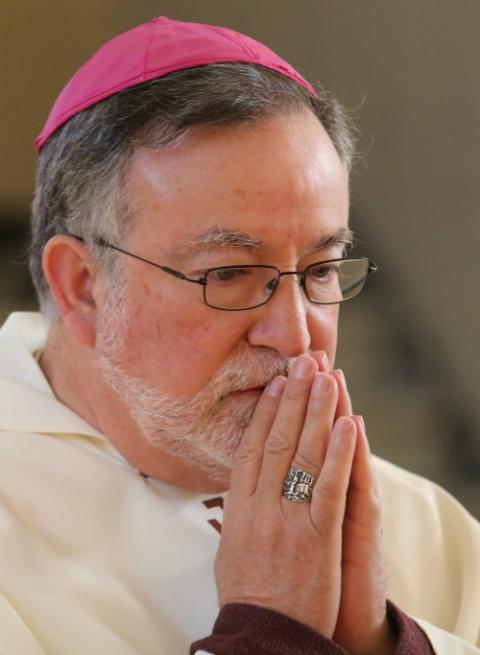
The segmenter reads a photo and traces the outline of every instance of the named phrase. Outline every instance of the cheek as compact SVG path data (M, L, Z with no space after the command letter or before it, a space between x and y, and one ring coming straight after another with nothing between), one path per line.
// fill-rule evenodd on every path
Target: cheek
M190 395L203 389L211 378L222 366L231 353L235 351L243 337L243 329L235 329L233 322L203 304L180 302L180 298L159 301L151 296L147 304L140 302L132 303L129 321L130 325L124 347L124 355L129 371L149 384L156 386L162 392L172 396Z
M311 339L311 350L322 350L326 352L331 367L333 368L334 364L336 351L339 313L339 305L333 305L329 306L314 307L308 317L308 323Z

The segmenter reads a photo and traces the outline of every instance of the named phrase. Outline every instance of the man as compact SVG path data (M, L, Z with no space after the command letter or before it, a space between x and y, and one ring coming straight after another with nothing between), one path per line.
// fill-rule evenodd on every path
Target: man
M297 72L264 46L229 30L159 18L110 41L80 69L59 97L38 140L39 170L33 211L31 268L43 315L12 315L0 332L2 497L0 599L0 651L11 654L157 654L189 652L332 654L478 653L480 621L480 527L454 500L433 485L370 456L362 417L353 416L345 379L334 367L339 304L359 293L374 265L363 258L348 258L348 172L354 148L343 111L328 94L316 92ZM222 518L223 492L230 489Z

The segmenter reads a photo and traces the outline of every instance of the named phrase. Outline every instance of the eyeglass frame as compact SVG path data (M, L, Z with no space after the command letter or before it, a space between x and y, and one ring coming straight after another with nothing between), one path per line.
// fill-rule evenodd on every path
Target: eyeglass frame
M109 248L143 262L149 264L178 279L203 286L203 299L206 306L221 311L245 311L263 306L272 298L278 288L281 277L288 275L294 275L301 276L300 284L309 302L320 305L329 305L340 304L355 297L347 298L338 301L324 302L312 300L307 290L306 283L306 274L309 269L319 265L344 261L360 260L368 263L365 280L379 269L371 259L364 257L348 257L317 261L309 265L302 271L281 271L274 265L254 264L219 266L210 268L199 278L192 278L179 271L152 261L141 256L130 252L110 243L101 237L94 237L93 241L101 247ZM259 268L277 271L276 283L266 300L256 305L243 308L224 308L208 303L206 295L208 282L207 277L212 272L220 270L243 269ZM85 239L76 235L66 234L84 243Z

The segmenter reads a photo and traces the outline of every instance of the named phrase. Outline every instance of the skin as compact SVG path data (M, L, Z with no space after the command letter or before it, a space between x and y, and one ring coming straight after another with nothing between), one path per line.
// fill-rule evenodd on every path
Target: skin
M300 621L333 640L354 655L387 655L395 650L385 614L386 585L383 566L380 507L372 462L362 417L351 416L351 404L343 375L340 371L324 373L321 352L299 358L288 379L276 378L277 387L267 386L236 455L228 501L225 511L222 539L216 561L216 572L220 603L250 603L276 610ZM283 481L290 466L297 466L317 477L311 504L294 504L281 495ZM297 365L303 361L305 368L301 373Z
M172 151L139 150L134 157L127 180L137 208L136 223L125 247L133 253L199 277L201 271L212 266L245 263L272 264L283 270L301 269L313 261L341 256L341 245L311 253L313 242L348 225L348 177L327 134L314 116L308 113L281 118L267 119L257 126L198 132ZM257 349L267 349L288 359L309 351L323 350L332 364L335 358L339 306L322 306L309 304L294 278L283 279L273 299L266 305L253 311L232 313L212 310L204 304L200 286L178 281L139 261L124 257L125 295L131 320L121 357L126 370L178 399L201 390L227 358L242 348L254 354ZM56 236L45 246L43 266L62 318L50 333L42 364L59 398L109 438L113 445L139 470L170 483L209 492L226 490L230 476L205 481L193 466L146 442L118 397L103 380L98 362L97 329L105 302L105 280L85 245L70 237ZM175 246L219 225L226 229L251 233L265 245L259 253L223 247L220 252L204 252L195 257L173 258L171 253Z
M301 376L295 366L287 381L281 377L264 391L251 391L259 400L249 426L236 452L232 477L221 470L215 478L205 476L188 461L146 441L123 403L103 378L98 363L98 327L105 305L106 281L94 258L83 243L66 236L55 236L44 249L43 266L60 314L50 331L41 364L58 398L103 433L131 464L144 473L176 485L205 492L230 491L216 568L220 603L249 602L276 609L337 640L354 655L391 652L385 614L385 591L378 497L363 422L353 417L343 374L332 371L336 348L338 307L309 304L294 276L284 277L270 303L254 310L234 313L213 310L204 304L200 287L177 280L127 256L123 262L126 304L130 320L120 355L127 371L175 399L200 392L225 360L241 350L253 355L266 349L292 362L295 358L306 367ZM137 208L135 225L124 248L159 263L198 277L205 268L240 263L272 264L282 270L301 270L314 261L342 256L342 245L330 245L314 253L313 244L348 227L348 176L327 134L313 114L300 112L288 116L265 119L253 126L202 130L191 135L172 151L139 150L134 156L126 180ZM174 247L218 226L254 235L263 244L259 251L226 247L196 253L179 253ZM311 505L297 505L281 497L282 482L292 461L319 478ZM363 601L360 609L355 601L360 592Z

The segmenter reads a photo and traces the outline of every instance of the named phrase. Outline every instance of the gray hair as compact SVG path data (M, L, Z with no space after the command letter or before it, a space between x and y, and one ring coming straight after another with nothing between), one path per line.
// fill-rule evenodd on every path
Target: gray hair
M289 78L264 67L250 64L230 63L210 65L178 71L114 95L77 114L50 137L40 152L32 216L30 255L30 269L42 312L53 319L56 309L42 269L42 252L49 239L57 234L71 234L82 238L93 250L105 272L113 279L118 259L112 250L99 247L94 240L98 237L119 244L126 238L133 224L134 209L124 179L133 151L140 146L171 148L195 128L203 126L246 125L270 115L280 115L303 109L311 110L323 125L347 170L351 168L354 151L353 129L345 111L330 93L320 89L318 98L313 97L306 89Z

